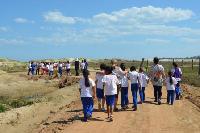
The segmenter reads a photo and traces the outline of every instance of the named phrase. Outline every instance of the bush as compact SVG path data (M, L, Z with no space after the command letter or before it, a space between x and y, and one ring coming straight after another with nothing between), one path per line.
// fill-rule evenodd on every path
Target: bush
M3 112L7 111L6 110L6 107L2 104L0 102L0 113Z

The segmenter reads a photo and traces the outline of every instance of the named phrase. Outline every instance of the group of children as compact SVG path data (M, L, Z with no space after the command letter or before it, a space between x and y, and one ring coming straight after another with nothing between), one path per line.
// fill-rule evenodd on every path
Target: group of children
M117 65L116 60L112 60L112 66L108 66L104 64L100 64L100 71L96 73L96 79L95 83L90 77L89 79L89 71L84 69L83 73L83 77L80 81L80 88L81 98L83 106L84 117L84 121L86 121L92 116L93 106L93 100L97 95L98 103L98 107L99 111L106 111L108 115L107 119L110 121L113 121L113 111L118 111L117 105L118 99L119 91L121 91L121 110L125 110L129 108L128 90L129 86L129 79L131 83L131 89L133 105L132 107L134 112L138 109L137 105L142 103L145 102L145 89L147 86L149 81L149 77L144 73L143 68L140 68L138 73L135 66L130 67L130 71L127 71L124 63L121 64L120 67ZM176 78L174 74L177 72L176 68L172 69L174 70L168 73L168 76L165 81L166 82L167 92L167 102L173 104L175 91L178 85L176 84L178 83ZM138 92L140 97L140 101L138 103ZM106 104L107 109L105 109L105 102Z
M61 77L63 73L64 68L65 69L68 76L71 75L70 71L71 65L69 61L65 62L30 62L28 68L28 75L49 75L51 77L54 75L59 75L57 76Z
M64 71L65 71L67 76L70 76L71 74L71 64L68 60L67 62L29 62L28 68L28 72L27 75L49 75L51 77L54 75L58 77L62 77ZM75 69L78 74L79 68L80 66L81 70L82 71L88 67L88 63L87 63L86 59L82 60L81 64L80 62L79 64L79 60L78 57L74 63ZM77 74L76 74L77 76L79 75Z

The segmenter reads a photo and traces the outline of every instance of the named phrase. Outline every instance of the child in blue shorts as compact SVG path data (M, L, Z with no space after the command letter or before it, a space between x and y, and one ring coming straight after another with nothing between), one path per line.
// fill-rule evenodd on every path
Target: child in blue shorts
M105 106L105 99L103 85L102 79L104 75L104 71L106 66L105 64L101 64L100 67L101 72L97 72L96 75L96 83L95 81L96 85L96 93L98 101L98 110L101 111L105 111L104 104Z
M93 107L94 103L93 100L95 97L96 92L95 91L95 82L90 78L89 77L89 72L88 70L84 70L83 73L83 77L80 81L79 83L80 85L80 89L81 99L83 107L84 118L83 121L86 122L87 122L88 119L92 117Z
M103 78L102 79L103 84L105 92L106 99L107 111L109 121L113 121L113 110L115 102L115 96L117 93L117 86L119 83L119 82L116 75L112 75L112 67L108 66L105 69L105 74Z

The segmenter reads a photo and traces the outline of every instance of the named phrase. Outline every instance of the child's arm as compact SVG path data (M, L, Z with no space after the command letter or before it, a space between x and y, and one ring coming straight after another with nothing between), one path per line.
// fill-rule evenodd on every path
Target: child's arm
M93 99L97 98L96 97L96 87L94 86L92 87L93 93Z

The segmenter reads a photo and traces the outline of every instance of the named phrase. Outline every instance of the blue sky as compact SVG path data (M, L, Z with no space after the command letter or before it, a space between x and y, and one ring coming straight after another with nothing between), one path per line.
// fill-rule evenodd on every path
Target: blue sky
M200 53L200 1L198 0L112 0L36 0L0 0L0 57L5 57L20 60L26 60L48 58L79 57L94 58L125 58L130 59L151 58L155 56L164 57L183 57L199 55Z

